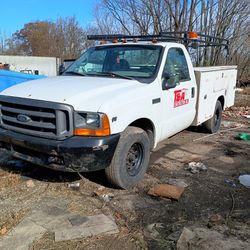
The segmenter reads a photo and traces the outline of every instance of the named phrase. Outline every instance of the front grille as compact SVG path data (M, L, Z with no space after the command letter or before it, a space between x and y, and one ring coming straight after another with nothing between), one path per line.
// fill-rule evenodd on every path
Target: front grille
M57 103L30 99L13 97L7 96L0 96L1 127L18 132L35 136L54 139L65 139L73 134L73 108L68 105Z

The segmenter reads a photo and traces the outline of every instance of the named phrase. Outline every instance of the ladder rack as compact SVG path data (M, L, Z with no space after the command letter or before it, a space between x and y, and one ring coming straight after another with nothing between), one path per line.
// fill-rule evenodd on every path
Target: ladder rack
M229 44L229 40L222 38L214 36L207 35L196 32L183 31L181 32L162 32L157 35L127 35L123 34L91 35L87 36L88 40L105 41L116 42L125 42L129 41L136 42L142 41L163 42L179 42L183 43L187 47L192 47L194 43L198 47L217 47L215 46L224 47L228 51Z

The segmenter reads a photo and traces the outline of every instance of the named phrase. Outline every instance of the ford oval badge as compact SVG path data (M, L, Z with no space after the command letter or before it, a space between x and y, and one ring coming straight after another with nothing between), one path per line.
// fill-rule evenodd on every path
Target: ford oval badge
M26 123L31 121L31 118L29 116L21 114L20 113L17 117L17 120L21 122Z

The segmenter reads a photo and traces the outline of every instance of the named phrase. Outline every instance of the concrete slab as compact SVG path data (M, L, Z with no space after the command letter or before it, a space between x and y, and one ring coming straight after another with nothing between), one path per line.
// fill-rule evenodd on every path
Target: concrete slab
M49 231L53 231L52 232L58 228L66 228L71 227L71 223L68 220L68 218L69 214L62 215L60 216L56 216L53 218L50 217L46 218L46 214L44 213L38 213L37 215L41 216L40 217L34 218L36 216L35 213L31 220L35 223L43 227ZM44 222L43 220L44 217Z
M101 215L83 217L81 218L78 217L77 219L74 217L69 218L69 219L73 225L72 226L71 228L60 229L55 231L55 240L56 242L60 241L69 240L85 237L97 235L102 234L114 234L119 232L118 228L113 218L109 216L103 215L105 214L99 214ZM81 226L79 223L82 222ZM77 226L73 226L74 224Z
M108 234L118 233L118 228L113 218L102 214L94 216L83 216L67 211L65 201L60 202L48 199L48 203L44 200L33 207L32 212L11 231L4 237L0 241L0 249L9 250L27 250L31 247L33 242L41 238L46 231L55 232L55 240L58 241L68 240L101 234L103 233Z
M46 210L44 207L43 210L34 210L28 218L35 223L45 228L50 231L54 231L57 227L63 228L65 227L66 228L71 226L71 224L68 220L68 218L71 214L67 211L56 207L46 207Z
M69 218L69 220L72 226L78 226L88 221L88 217L85 216L85 217L78 215L74 215L76 216L71 216L73 217Z
M47 230L43 227L38 225L32 221L26 218L21 222L1 240L0 241L0 249L9 250L14 250L12 249L19 250L25 250L29 249L33 242L36 240L40 239L42 236L46 231Z
M35 209L41 210L45 210L49 207L57 207L64 210L66 209L69 202L68 200L61 198L48 197L46 196L47 197L42 197L42 199L38 202L32 206L32 210L37 210Z

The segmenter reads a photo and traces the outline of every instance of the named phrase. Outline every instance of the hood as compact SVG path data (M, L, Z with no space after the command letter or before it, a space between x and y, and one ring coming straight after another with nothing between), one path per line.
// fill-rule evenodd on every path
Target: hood
M103 77L61 76L49 78L36 80L23 83L9 88L1 93L3 95L19 97L33 99L49 101L69 104L73 106L75 110L91 111L96 112L105 101L115 96L121 95L125 91L131 90L135 91L137 88L141 88L144 84L140 83L135 80L131 80L116 78Z

